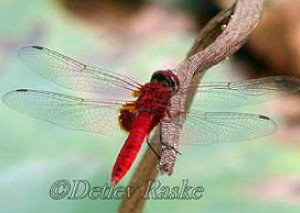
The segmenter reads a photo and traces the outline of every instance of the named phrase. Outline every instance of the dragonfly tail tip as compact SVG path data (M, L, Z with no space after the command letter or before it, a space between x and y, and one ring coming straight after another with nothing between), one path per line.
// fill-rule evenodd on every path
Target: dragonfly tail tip
M113 186L117 184L119 181L119 179L114 177L111 179L111 182Z

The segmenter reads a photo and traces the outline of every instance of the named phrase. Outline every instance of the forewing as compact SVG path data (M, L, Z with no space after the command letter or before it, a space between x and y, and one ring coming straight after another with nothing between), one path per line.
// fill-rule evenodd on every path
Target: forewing
M183 129L181 139L182 143L199 145L204 144L222 143L235 142L246 141L258 138L269 135L276 131L276 123L272 120L266 116L262 115L244 113L224 112L190 112L187 116Z
M274 77L269 77L256 79L246 80L234 82L226 82L204 83L199 85L193 102L192 109L208 109L211 111L217 109L229 109L246 105L259 103L265 101L271 100L279 97L299 91L300 87L300 80L296 78L283 76L278 76Z
M36 90L20 89L21 90L12 91L6 94L3 98L3 102L13 109L39 119L47 121L68 129L76 130L80 130L107 135L119 136L122 135L121 131L118 125L118 110L122 103L118 102L88 100L73 96L69 96L57 93Z
M108 92L114 92L117 94L121 90L125 90L129 92L133 90L137 90L141 86L137 82L125 76L108 71L99 68L88 66L75 60L44 47L36 46L23 47L19 52L19 59L23 62L30 68L44 77L60 85L73 90L91 92L106 94Z

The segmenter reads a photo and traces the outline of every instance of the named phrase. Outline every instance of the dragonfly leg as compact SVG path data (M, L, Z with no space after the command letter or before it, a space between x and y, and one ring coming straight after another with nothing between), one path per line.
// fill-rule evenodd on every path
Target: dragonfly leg
M178 154L182 155L182 153L180 152L173 146L161 141L162 146L162 150L163 152L166 148L170 148L176 152L176 154Z
M149 147L157 157L160 161L161 158L161 155L156 152L156 151L152 146L149 140L149 138L148 136L146 141Z

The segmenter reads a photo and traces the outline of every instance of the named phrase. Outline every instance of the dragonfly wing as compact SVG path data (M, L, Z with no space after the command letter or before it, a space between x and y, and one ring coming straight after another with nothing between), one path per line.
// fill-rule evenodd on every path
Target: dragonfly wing
M117 136L122 135L120 128L118 126L118 110L122 104L118 102L103 101L103 102L93 100L89 100L73 96L64 95L62 94L45 91L22 89L18 90L12 91L3 96L3 102L13 109L39 119L47 121L68 129L76 130L80 130L107 135Z
M246 105L253 104L273 99L289 94L296 92L300 90L300 79L291 77L283 76L277 76L275 77L269 77L256 79L246 80L234 82L206 83L200 84L197 89L192 108L197 109L209 109L210 111L216 109L229 109Z
M190 112L187 116L183 129L181 139L182 143L199 145L204 144L222 143L235 142L245 141L250 140L269 135L276 131L276 123L272 120L266 116L262 115L244 113L224 112Z
M80 91L93 92L105 94L107 91L114 92L111 90L124 90L128 91L137 90L141 86L137 82L125 76L108 71L99 68L88 66L75 60L44 47L36 46L29 46L21 49L18 54L21 61L25 63L27 66L47 79L56 83L69 89Z

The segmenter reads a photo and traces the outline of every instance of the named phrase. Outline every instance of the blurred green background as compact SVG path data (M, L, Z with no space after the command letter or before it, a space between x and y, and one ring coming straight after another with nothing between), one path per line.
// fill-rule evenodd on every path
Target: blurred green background
M42 78L25 67L17 58L17 51L23 46L36 44L44 46L88 64L128 75L143 83L148 81L153 71L173 67L182 60L192 44L199 26L189 8L196 2L190 1L183 11L180 7L185 1L131 1L121 4L116 1L104 1L100 4L93 1L73 1L1 0L0 8L0 96L11 90L18 88L33 88L75 94L73 91L65 90ZM34 119L14 111L0 102L0 212L7 213L22 212L26 213L41 212L115 212L120 204L120 200L52 200L49 195L50 186L58 179L87 179L94 185L102 186L110 181L111 169L125 138L121 139L81 132L69 131L45 122ZM198 147L182 147L180 151L184 154L178 158L173 176L161 176L157 178L165 185L173 186L181 184L182 179L188 179L191 186L203 186L205 190L203 199L186 201L148 200L143 212L201 212L206 213L221 212L225 213L240 212L299 212L300 204L300 163L298 137L298 128L284 127L283 119L278 119L279 134L249 142ZM205 79L209 81L219 80L231 80L249 77L244 70L230 59L208 71ZM257 112L279 118L281 112L277 110L285 102L281 100L267 105L252 106L240 110L246 112ZM125 187L134 169L119 183ZM199 1L199 7L205 1ZM290 132L285 134L282 130Z

